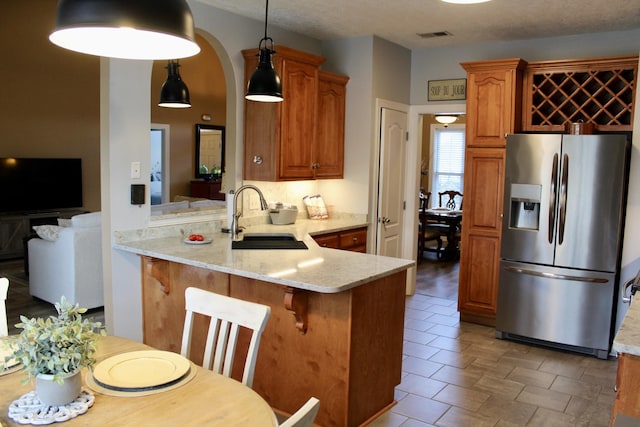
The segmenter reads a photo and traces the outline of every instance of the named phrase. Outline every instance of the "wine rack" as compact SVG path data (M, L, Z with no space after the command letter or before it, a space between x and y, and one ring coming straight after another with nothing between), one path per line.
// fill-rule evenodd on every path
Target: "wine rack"
M530 62L524 72L523 131L563 131L565 123L582 121L593 124L596 131L631 131L633 126L633 104L637 82L638 56L604 58L589 60Z

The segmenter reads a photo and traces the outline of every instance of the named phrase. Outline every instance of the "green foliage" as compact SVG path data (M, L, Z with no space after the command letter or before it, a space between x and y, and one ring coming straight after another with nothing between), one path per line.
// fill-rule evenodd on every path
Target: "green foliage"
M82 367L92 367L96 361L93 356L96 350L96 343L98 336L107 334L101 322L94 322L90 319L83 319L82 316L88 309L80 308L78 304L72 305L64 296L54 305L59 315L46 318L28 318L24 316L20 316L21 323L16 324L17 328L22 329L21 333L12 340L13 355L8 357L5 363L13 358L22 363L30 377L40 374L49 374L54 376L54 381L61 383L63 375L74 372Z

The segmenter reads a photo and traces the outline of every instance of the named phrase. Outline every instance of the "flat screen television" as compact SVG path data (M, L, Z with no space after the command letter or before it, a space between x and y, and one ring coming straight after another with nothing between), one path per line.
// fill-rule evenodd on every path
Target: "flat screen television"
M52 211L70 208L79 208L83 206L82 172L81 158L0 158L0 212L5 213Z

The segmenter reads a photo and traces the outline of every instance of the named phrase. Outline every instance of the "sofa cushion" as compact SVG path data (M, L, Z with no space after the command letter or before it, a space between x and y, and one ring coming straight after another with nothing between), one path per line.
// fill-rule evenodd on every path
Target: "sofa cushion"
M39 226L34 226L32 227L39 237L45 240L52 241L56 241L59 235L60 230L62 227L55 225L41 225Z
M93 213L82 214L76 215L71 218L72 227L83 228L93 227L97 227L101 225L101 212L91 212Z
M71 227L72 225L71 219L69 218L58 218L57 221L59 226L64 227Z

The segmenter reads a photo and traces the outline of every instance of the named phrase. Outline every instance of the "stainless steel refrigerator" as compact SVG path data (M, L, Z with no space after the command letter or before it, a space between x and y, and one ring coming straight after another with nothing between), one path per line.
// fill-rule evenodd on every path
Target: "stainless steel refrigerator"
M525 341L594 355L600 358L608 358L615 321L630 151L630 143L624 135L515 134L507 136L503 220L496 328L496 337Z

